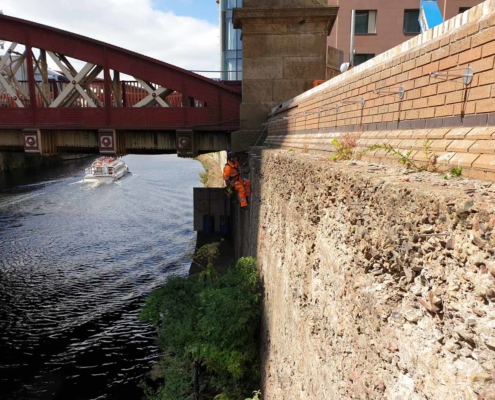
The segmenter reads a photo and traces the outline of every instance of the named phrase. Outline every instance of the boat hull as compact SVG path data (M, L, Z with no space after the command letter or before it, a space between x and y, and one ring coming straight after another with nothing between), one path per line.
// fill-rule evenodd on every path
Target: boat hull
M113 176L95 175L86 175L83 179L83 181L87 181L98 182L96 181L103 182L113 182L118 180L127 174L127 170L124 170L124 171Z

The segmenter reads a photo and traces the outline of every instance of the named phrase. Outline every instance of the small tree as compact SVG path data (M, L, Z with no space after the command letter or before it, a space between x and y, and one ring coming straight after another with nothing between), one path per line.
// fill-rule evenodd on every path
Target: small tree
M204 270L200 274L200 279L209 280L212 284L218 275L213 263L217 260L220 255L220 249L221 242L215 242L208 244L204 245L198 249L194 258L194 262Z

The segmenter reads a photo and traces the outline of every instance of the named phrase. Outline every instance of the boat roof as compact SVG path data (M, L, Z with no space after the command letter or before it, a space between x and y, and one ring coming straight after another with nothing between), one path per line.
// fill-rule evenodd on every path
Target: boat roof
M120 162L124 163L124 161L120 159L118 159L113 157L103 156L98 158L93 162L93 166L101 165L105 165L110 166L119 162Z

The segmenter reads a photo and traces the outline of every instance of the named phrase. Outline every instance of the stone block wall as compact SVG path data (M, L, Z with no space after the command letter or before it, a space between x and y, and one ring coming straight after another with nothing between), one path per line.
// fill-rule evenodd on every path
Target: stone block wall
M346 132L355 132L359 138L368 139L366 132L373 132L376 138L394 140L398 150L411 149L411 142L396 142L401 138L423 140L431 135L440 140L457 139L455 150L444 148L441 152L466 154L462 165L469 170L478 159L483 160L481 169L486 179L494 179L495 168L491 166L495 161L489 142L482 142L472 148L474 137L468 138L469 128L495 126L495 0L489 0L431 30L410 40L335 78L284 103L273 111L269 123L269 138L275 139L269 144L274 145L281 141L281 136L299 135L300 146L310 150L328 146L333 137L337 137ZM468 66L474 70L472 82L467 85L463 84L462 78L454 75L463 74ZM434 72L447 73L451 76L433 76ZM398 90L404 88L404 97L399 99ZM467 128L459 131L453 128ZM383 159L380 154L376 161Z
M316 23L300 24L296 21L307 19L304 12L294 11L293 15L286 15L278 10L273 11L273 17L268 22L266 13L258 16L246 6L241 11L250 16L242 23L243 43L243 102L241 106L241 130L260 129L260 125L264 120L266 115L275 105L311 88L314 80L326 78L326 40L325 27L327 22L323 18Z
M495 399L495 190L492 185L466 180L443 180L440 176L424 172L409 174L402 168L385 167L365 162L330 163L326 157L289 151L252 149L262 157L251 158L251 175L253 190L250 212L238 220L242 253L257 256L264 289L264 303L262 393L265 400L284 399Z
M300 0L252 0L244 2L242 8L234 10L234 27L242 30L243 52L243 101L240 108L240 133L232 137L232 148L237 151L246 150L249 145L254 145L252 141L245 144L247 138L241 138L242 135L249 136L251 131L260 131L267 115L274 106L312 88L314 80L324 80L327 72L326 58L327 44L327 36L337 14L338 7L329 7L324 1Z

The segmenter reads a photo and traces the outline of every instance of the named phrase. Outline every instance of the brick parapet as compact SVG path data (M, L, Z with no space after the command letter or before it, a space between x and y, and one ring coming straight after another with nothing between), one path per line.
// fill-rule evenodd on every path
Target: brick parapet
M427 32L416 37L335 78L284 103L273 111L269 123L269 137L296 133L308 136L301 141L310 140L309 136L330 134L331 138L344 132L392 131L451 128L460 127L495 126L495 0L488 0L483 3ZM433 77L432 72L447 72L461 75L468 66L475 70L472 82L466 86L459 77ZM470 153L471 146L467 143L457 143L456 153ZM402 85L405 92L403 100L396 94L380 94L375 91L398 91ZM357 103L362 97L365 101L363 106ZM333 148L328 141L322 147ZM277 140L269 140L273 145ZM311 148L310 141L305 146ZM480 155L484 154L480 146Z

